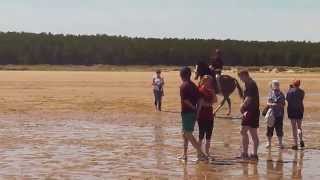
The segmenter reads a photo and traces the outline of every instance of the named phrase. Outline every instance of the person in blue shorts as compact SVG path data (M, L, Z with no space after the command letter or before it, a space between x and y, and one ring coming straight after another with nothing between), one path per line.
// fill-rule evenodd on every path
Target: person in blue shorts
M180 75L182 82L180 88L181 106L182 128L184 144L184 150L183 155L179 158L186 160L187 160L187 154L189 141L197 151L199 160L205 160L208 158L207 157L203 152L199 143L198 143L193 135L194 128L196 120L197 104L199 97L199 93L197 87L191 80L191 69L187 67L185 67L180 70Z

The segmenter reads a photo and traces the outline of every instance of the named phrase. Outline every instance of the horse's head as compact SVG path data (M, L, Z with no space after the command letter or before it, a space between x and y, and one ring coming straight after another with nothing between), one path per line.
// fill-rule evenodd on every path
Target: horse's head
M208 64L204 63L206 62L200 61L195 65L195 80L198 80L199 76L200 78L205 75L210 75L210 70Z

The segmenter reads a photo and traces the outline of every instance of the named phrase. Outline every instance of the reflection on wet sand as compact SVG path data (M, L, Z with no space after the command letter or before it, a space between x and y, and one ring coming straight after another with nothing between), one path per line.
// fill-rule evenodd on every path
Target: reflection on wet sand
M292 164L292 179L302 179L302 175L303 163L304 153L303 151L297 152L299 151L295 151L294 156L294 160Z
M283 177L283 163L282 150L278 150L278 152L277 156L273 159L271 152L271 151L269 148L266 162L266 166L267 178L270 179L282 179Z
M242 174L244 177L257 178L259 174L258 171L258 162L254 162L252 163L244 163L240 164L242 165L243 174Z
M227 130L223 133L217 129L213 138L213 152L216 160L211 162L196 162L196 151L189 152L190 160L186 162L177 160L177 156L181 151L182 146L178 116L158 114L149 118L156 119L149 125L145 125L133 123L125 123L121 124L103 120L76 120L66 119L52 120L30 119L26 118L20 119L1 119L0 135L1 139L0 152L1 163L0 178L37 178L48 177L62 179L142 179L146 178L193 179L282 179L299 179L303 178L310 179L316 179L320 176L319 167L320 151L314 148L296 151L289 149L280 150L274 147L270 150L260 148L260 159L257 163L240 161L234 158L239 150L238 122L216 119L216 127ZM131 115L132 120L137 122L141 118L148 118Z
M156 167L161 170L163 162L166 162L166 158L163 152L164 152L164 147L163 149L164 144L164 140L163 133L164 133L161 125L161 116L156 116L158 117L154 120L156 121L154 124L154 141L155 151L156 163L157 163Z

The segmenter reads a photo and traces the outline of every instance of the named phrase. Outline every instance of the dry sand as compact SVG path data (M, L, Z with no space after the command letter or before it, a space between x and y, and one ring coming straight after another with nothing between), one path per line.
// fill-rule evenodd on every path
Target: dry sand
M286 91L289 83L293 78L301 79L307 95L305 102L306 106L306 117L304 123L307 148L303 151L293 151L289 149L292 141L289 120L285 119L285 143L287 148L281 151L274 147L269 153L263 146L265 139L265 122L261 120L260 136L262 145L259 150L261 157L259 163L239 163L232 158L239 152L239 120L224 119L220 118L216 119L213 141L213 151L217 161L210 164L193 162L196 156L194 150L190 151L191 160L186 164L177 160L177 156L181 151L182 143L180 135L180 115L179 87L180 81L177 72L164 72L165 82L164 112L160 113L154 111L151 84L152 72L105 72L29 71L0 71L0 88L0 121L1 125L0 132L1 143L0 148L1 166L0 177L4 179L31 179L35 178L82 179L193 179L259 179L299 178L316 179L320 178L320 149L320 124L317 120L319 116L320 104L320 95L319 91L320 74L312 73L255 73L251 75L257 80L261 93L261 103L265 103L269 80L276 79L281 81L283 90ZM233 116L238 116L239 99L236 92L232 95ZM222 109L221 114L226 110Z

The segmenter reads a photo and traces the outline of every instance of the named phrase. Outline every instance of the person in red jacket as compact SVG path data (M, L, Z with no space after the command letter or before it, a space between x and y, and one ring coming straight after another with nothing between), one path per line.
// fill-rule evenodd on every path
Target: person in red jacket
M213 88L212 85L213 78L211 76L205 75L202 79L199 85L198 89L200 97L199 97L197 113L197 120L199 128L199 143L201 148L204 137L206 138L205 151L208 157L209 155L210 157L210 145L211 139L214 123L213 107L213 103L217 102L217 98Z

